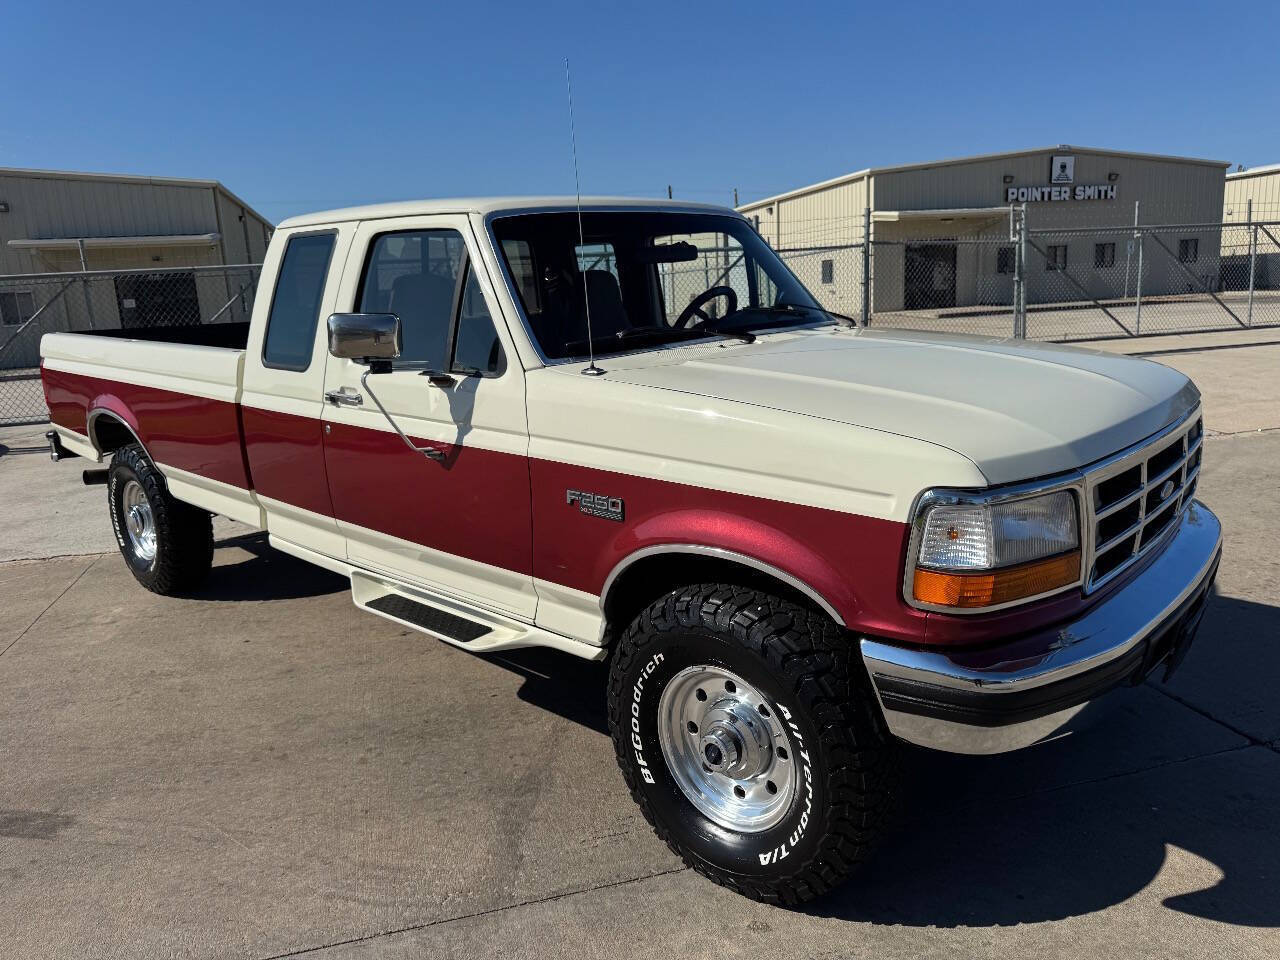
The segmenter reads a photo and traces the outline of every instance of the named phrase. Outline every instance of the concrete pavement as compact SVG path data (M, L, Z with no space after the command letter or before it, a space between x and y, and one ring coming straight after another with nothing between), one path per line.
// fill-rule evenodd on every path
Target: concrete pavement
M41 453L1 455L3 555L85 554L0 563L0 890L0 955L19 957L659 957L1280 957L1280 655L1280 503L1280 346L1161 357L1195 375L1205 395L1208 428L1201 497L1223 518L1228 540L1217 591L1198 642L1172 685L1148 684L1125 695L1096 729L1016 755L973 759L909 750L897 831L855 882L801 913L753 905L691 874L651 833L621 785L604 725L601 666L542 651L478 658L354 610L344 580L277 553L235 524L220 525L215 573L197 599L163 599L140 590L115 554L100 488L80 487L78 461L51 466ZM20 437L3 431L0 443L17 450Z

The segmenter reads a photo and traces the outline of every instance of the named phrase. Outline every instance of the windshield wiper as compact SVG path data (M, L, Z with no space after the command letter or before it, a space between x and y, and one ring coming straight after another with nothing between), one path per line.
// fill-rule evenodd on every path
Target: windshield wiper
M779 303L767 306L744 307L739 313L746 313L751 312L777 315L782 314L794 316L810 316L817 314L839 321L843 321L846 325L857 326L857 322L853 318L833 312L819 306L785 303Z
M565 347L567 353L576 354L592 346L606 349L613 345L638 341L651 341L655 344L717 337L727 339L736 339L746 343L754 342L755 336L748 332L721 331L704 325L693 328L675 328L641 327L625 330L609 336L596 337L589 341L584 339L567 343Z

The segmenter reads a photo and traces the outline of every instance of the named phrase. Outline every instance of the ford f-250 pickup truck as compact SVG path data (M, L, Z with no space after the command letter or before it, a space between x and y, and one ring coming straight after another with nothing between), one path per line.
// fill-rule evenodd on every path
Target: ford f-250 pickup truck
M211 513L264 529L274 547L350 577L355 605L472 652L538 645L609 662L607 708L618 763L634 798L658 834L697 871L752 898L794 904L827 891L864 859L887 817L898 740L948 751L991 754L1070 731L1106 692L1176 666L1195 633L1220 559L1220 523L1195 498L1203 448L1199 392L1184 375L1151 362L1043 344L863 328L823 309L742 216L721 208L667 202L537 199L431 200L294 217L274 233L249 324L46 336L41 348L53 454L111 461L106 477L111 518L123 557L141 585L161 594L194 592L212 564Z

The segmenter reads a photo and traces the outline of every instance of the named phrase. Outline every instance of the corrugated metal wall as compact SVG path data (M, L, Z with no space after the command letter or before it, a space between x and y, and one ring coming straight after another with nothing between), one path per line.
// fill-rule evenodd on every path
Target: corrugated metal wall
M1115 199L1029 202L1027 223L1033 232L1131 226L1137 200L1142 224L1216 224L1223 213L1224 164L1058 148L1020 155L1006 155L885 170L740 208L747 217L760 217L759 230L777 249L861 241L863 206L879 212L1003 208L1009 187L1048 186L1053 155L1074 156L1074 185L1114 185ZM925 239L989 238L991 243L956 244L956 302L958 306L1007 300L1013 278L996 270L999 238L1008 234L1008 219L998 215L873 221L872 310L903 310L906 245ZM1079 233L1040 241L1066 247L1071 274L1096 297L1122 296L1124 281L1114 270L1100 272L1094 268L1095 246L1101 237ZM1188 230L1161 237L1176 252L1179 239L1198 239L1200 256L1188 268L1207 285L1217 285L1220 240L1216 231ZM1193 283L1178 263L1158 249L1143 269L1148 293L1184 293ZM1062 278L1047 271L1040 255L1033 253L1028 258L1028 300L1044 302L1063 298ZM1280 173L1276 174L1274 200L1280 217Z
M167 248L161 255L165 266L226 262L230 263L261 262L270 225L222 191L203 183L183 184L145 179L117 179L0 170L0 199L8 204L9 212L0 214L0 275L80 268L77 253L68 267L64 256L7 246L10 239L23 239L221 233L227 259L223 261L220 253L211 258L202 248ZM136 254L91 250L90 267L106 269L122 265L145 266L152 260L150 250L142 262ZM219 209L215 211L215 194Z
M1228 175L1225 183L1223 215L1224 222L1245 222L1248 215L1248 201L1253 200L1253 220L1280 220L1280 165L1258 173L1245 172Z

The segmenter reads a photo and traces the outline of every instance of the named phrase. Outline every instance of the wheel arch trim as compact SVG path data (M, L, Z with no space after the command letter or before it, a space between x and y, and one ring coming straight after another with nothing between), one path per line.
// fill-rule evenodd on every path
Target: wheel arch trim
M740 552L718 547L688 543L671 543L646 546L634 551L626 556L615 565L606 578L600 592L599 603L602 617L606 616L606 607L611 590L618 578L637 562L652 556L665 554L703 556L739 564L770 576L803 594L815 603L840 627L848 625L834 606L817 590L803 580L770 563Z
M147 458L163 477L164 473L150 453L125 411L115 409L113 404L102 402L115 398L101 397L96 399L89 409L86 418L86 435L98 455L100 461L105 457L97 436L96 425L99 418L106 417L123 426L142 449Z

